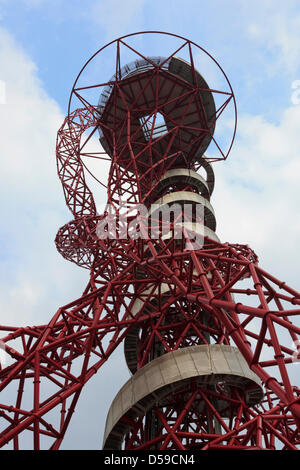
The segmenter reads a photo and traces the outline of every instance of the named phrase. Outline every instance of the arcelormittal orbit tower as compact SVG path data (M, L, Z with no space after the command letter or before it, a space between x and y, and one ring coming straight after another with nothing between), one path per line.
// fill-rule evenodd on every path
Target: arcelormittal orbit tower
M247 245L223 243L216 233L216 218L210 198L214 188L214 173L210 163L227 159L236 130L236 107L232 88L222 69L208 53L191 41L169 33L147 32L124 36L103 47L87 62L76 79L71 95L68 114L57 136L57 167L67 205L74 219L60 229L56 238L57 249L65 258L90 271L89 283L80 298L59 309L48 324L23 328L1 326L2 345L9 360L2 366L0 390L9 389L8 403L0 405L2 425L0 443L18 449L31 437L33 448L60 448L82 389L121 344L131 376L115 396L108 411L102 448L112 450L181 450L270 449L297 450L300 443L300 389L292 383L296 380L299 339L300 294L258 266L257 256ZM97 191L104 187L108 201L101 212L96 204ZM216 87L210 83L212 65L219 76Z

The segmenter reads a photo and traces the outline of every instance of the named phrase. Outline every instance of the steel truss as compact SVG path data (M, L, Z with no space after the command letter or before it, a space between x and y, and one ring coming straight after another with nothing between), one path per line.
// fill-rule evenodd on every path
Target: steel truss
M296 324L300 311L300 294L259 267L257 256L248 246L221 242L206 235L202 247L189 249L194 230L183 230L181 240L175 239L174 235L152 239L144 219L139 219L139 237L109 238L99 239L96 228L108 214L98 215L93 195L85 182L86 158L108 159L107 153L87 153L84 146L100 131L100 140L110 157L111 164L107 188L112 219L120 219L120 200L127 200L129 220L134 221L137 216L134 210L141 203L149 207L156 199L178 191L198 194L195 184L178 182L169 190L161 187L162 178L172 169L185 168L195 172L201 168L206 171L207 199L213 188L213 174L209 163L227 158L213 135L216 123L229 103L234 101L233 91L212 90L196 76L192 49L196 44L182 38L182 45L164 60L157 63L138 52L126 43L130 36L115 41L116 58L115 75L111 81L86 87L74 86L72 93L82 104L81 108L70 111L57 135L57 166L67 205L75 218L59 230L56 239L57 250L67 259L90 270L89 282L81 297L58 310L48 324L23 328L1 326L2 342L11 362L0 370L0 391L12 390L13 401L0 405L1 424L0 446L12 443L13 449L20 449L24 432L32 432L34 450L46 447L59 450L83 388L121 343L125 343L125 355L133 377L162 358L186 348L219 348L235 347L256 379L255 385L261 394L257 402L250 403L247 397L254 385L248 381L244 388L226 381L223 376L212 382L199 382L197 375L191 375L171 390L166 388L157 401L135 414L134 407L120 415L118 437L123 449L222 449L299 449L300 391L291 381L294 364L298 359L299 328ZM121 66L120 45L130 48L148 66L127 76ZM190 82L183 80L172 61L183 48L189 49ZM82 92L93 87L109 87L103 105L89 102ZM224 103L209 116L206 103L214 92L224 95ZM158 112L165 117L166 129L160 136L155 135L155 117ZM216 155L207 159L203 153L212 140L216 143ZM149 122L147 139L140 137L148 118ZM135 113L146 118L137 123ZM174 70L166 69L166 63L173 64Z

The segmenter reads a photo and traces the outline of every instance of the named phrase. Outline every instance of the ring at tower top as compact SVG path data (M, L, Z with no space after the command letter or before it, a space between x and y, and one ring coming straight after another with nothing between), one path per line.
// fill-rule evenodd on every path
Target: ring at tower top
M224 71L211 55L192 41L174 34L151 31L127 35L115 40L98 50L86 63L79 74L72 89L69 104L69 117L78 108L86 109L94 118L96 130L99 132L101 145L113 162L126 171L140 175L152 168L157 169L163 165L165 170L178 167L197 169L206 161L211 162L226 159L231 149L236 129L236 105L232 88ZM79 150L86 156L82 145Z

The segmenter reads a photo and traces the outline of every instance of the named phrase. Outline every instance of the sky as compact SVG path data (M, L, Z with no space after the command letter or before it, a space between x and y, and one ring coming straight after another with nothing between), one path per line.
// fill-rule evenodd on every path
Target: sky
M0 323L8 325L29 325L47 323L58 307L78 298L88 281L88 272L65 260L55 251L54 238L59 228L71 219L56 172L55 152L56 134L66 114L71 87L81 67L95 51L117 37L137 31L158 30L179 34L199 44L217 59L230 79L236 97L238 112L238 124L235 142L227 161L215 163L216 187L211 201L217 217L217 233L222 241L249 244L258 255L262 267L295 288L299 285L300 259L298 244L300 228L300 5L298 0L213 0L209 1L193 0L163 2L158 0L85 0L0 0L0 153L1 171L0 198L1 202L0 261ZM82 395L63 444L62 449L96 449L101 447L105 419L110 403L129 375L120 349L87 386Z

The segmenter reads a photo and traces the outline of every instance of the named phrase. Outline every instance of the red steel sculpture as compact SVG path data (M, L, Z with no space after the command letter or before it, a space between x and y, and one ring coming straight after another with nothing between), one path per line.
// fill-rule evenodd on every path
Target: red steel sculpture
M23 328L1 326L2 344L10 361L2 366L0 390L9 389L10 403L0 405L2 422L0 443L20 449L24 433L32 433L33 448L59 449L84 386L122 342L128 367L132 375L113 400L106 422L103 449L176 449L183 450L272 449L297 450L300 443L300 389L289 380L297 368L300 329L295 323L300 314L300 294L259 267L256 255L248 246L221 242L215 232L216 220L210 198L215 184L211 162L227 159L235 132L225 151L215 135L218 123L230 105L236 117L235 99L227 77L211 56L190 40L169 33L147 32L123 36L99 50L84 66L73 87L68 114L57 135L57 167L66 202L74 218L58 231L55 244L63 257L90 271L89 283L81 296L58 310L48 324ZM91 159L100 166L109 161L110 166L107 184L107 205L103 215L98 215L93 195L86 182ZM211 89L195 67L200 53L210 60L222 75L226 88ZM175 42L170 55L153 57L139 51L140 37L149 38L157 33L161 44ZM81 80L87 68L104 56L102 68L94 67L100 77L107 59L106 52L110 47L109 62L114 61L113 78L97 81ZM90 143L96 141L98 148L95 152L87 151ZM134 59L124 63L122 54ZM186 207L192 208L190 215L186 216ZM170 211L167 225L164 215ZM75 110L74 102L81 104Z

